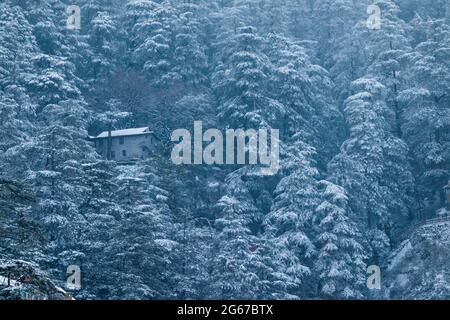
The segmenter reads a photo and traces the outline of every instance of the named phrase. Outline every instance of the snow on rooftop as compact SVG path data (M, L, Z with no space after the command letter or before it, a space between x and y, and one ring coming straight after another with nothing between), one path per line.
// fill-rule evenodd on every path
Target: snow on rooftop
M145 127L141 128L132 128L128 129L118 130L111 131L111 136L113 137L124 136L128 136L146 134L151 133L153 132L149 130L149 127ZM95 138L107 138L108 136L108 131L104 131Z

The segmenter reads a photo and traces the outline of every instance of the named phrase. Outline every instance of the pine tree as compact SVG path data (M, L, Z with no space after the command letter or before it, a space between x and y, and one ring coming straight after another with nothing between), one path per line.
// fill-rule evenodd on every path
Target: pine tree
M118 172L113 162L101 160L91 163L83 164L83 172L85 178L83 182L86 190L79 204L79 210L86 219L86 223L78 240L80 249L84 254L79 266L82 271L83 279L82 292L77 292L76 299L109 299L111 293L115 291L115 285L114 280L109 273L109 265L108 256L105 254L114 240L112 231L119 226L122 209L116 200L116 194L118 187L115 179Z
M220 98L220 112L219 117L225 120L228 126L233 126L247 128L251 128L270 127L269 119L278 119L277 114L281 114L281 108L279 103L270 98L266 92L268 77L268 69L270 65L266 55L262 52L263 40L256 32L255 28L251 27L242 27L237 29L237 33L229 35L224 42L219 43L222 49L218 58L219 63L213 78L213 84L217 94ZM224 46L226 42L226 49Z
M172 71L174 79L172 80L181 82L184 84L191 84L195 87L205 83L207 79L206 74L208 64L205 44L202 42L205 37L204 35L206 28L210 23L205 19L199 19L202 12L200 5L193 3L182 3L176 8L179 14L178 18L174 22L175 33L174 54L174 66ZM201 25L206 23L206 26Z
M159 3L151 1L142 0L127 3L127 15L131 20L132 24L129 31L129 48L132 54L133 63L145 73L149 79L157 85L165 85L170 83L171 75L171 70L174 58L173 53L172 28L174 20L174 10L170 3L166 1Z
M120 214L113 230L111 241L106 249L105 256L105 266L110 272L111 280L108 298L115 299L167 299L176 297L172 289L175 285L173 277L177 259L176 255L178 243L174 241L175 237L173 221L173 217L166 201L168 195L166 191L158 187L158 178L151 163L142 163L131 168L125 167L117 178L118 189L116 193L115 201L120 205ZM119 287L113 285L116 283L122 283Z
M58 275L68 266L77 263L84 253L78 251L79 239L85 227L86 220L79 208L86 190L84 183L85 175L83 169L83 164L95 160L96 156L95 152L90 144L86 139L87 133L84 129L87 112L79 101L61 101L58 105L47 105L39 116L39 126L32 140L23 144L14 151L27 157L27 162L19 163L21 165L16 169L24 171L26 180L34 189L39 200L38 204L32 211L34 217L42 223L44 232L48 237L49 243L45 251L49 256L43 258L48 267L55 268Z
M450 89L449 85L450 67L449 60L450 44L449 40L450 28L441 20L428 19L424 20L419 18L414 21L415 30L421 30L419 41L413 53L408 56L407 79L411 85L400 93L399 100L405 107L402 129L405 133L405 140L411 148L411 152L414 156L414 165L418 180L418 195L423 215L428 216L433 215L435 210L443 203L441 188L449 181L449 174L448 170L450 141L448 133L450 126L450 121L448 109L449 97L448 93Z
M314 272L317 277L318 289L318 296L328 299L359 299L363 297L365 280L365 261L364 249L361 244L361 235L355 224L351 220L349 212L348 199L343 188L326 181L320 181L318 187L322 195L323 199L320 205L316 208L314 218L314 226L316 235L318 251L317 259L314 263Z
M406 144L394 135L392 127L387 120L392 113L384 102L383 97L386 88L376 80L369 78L363 78L353 82L353 90L358 93L348 98L345 107L346 118L350 129L350 138L343 143L340 152L329 164L332 181L345 188L349 198L349 206L355 214L354 219L361 230L370 230L373 234L373 239L378 239L372 245L375 257L388 250L389 239L393 234L395 228L412 220L411 203L411 197L413 181L408 161L408 148Z
M312 219L318 199L317 182L318 172L313 163L315 150L306 144L302 143L298 136L293 145L288 148L288 155L283 161L281 167L281 173L283 177L276 186L272 208L265 218L265 232L272 258L271 291L271 297L278 299L305 298L312 297L312 289L309 281L312 273L311 268L316 251L310 231Z
M211 287L212 293L209 298L222 299L235 299L239 298L252 299L257 299L264 295L268 283L265 279L266 267L261 255L264 250L264 243L253 235L249 227L252 217L247 215L255 208L248 208L249 205L246 200L224 195L217 204L219 212L215 221L215 225L218 230L214 245L217 248L214 257L214 264Z
M31 190L23 183L3 177L3 173L0 177L0 220L1 224L0 231L0 257L5 258L16 258L27 259L31 258L30 252L37 246L45 244L46 240L40 227L37 221L28 215L30 206L34 205L36 200Z

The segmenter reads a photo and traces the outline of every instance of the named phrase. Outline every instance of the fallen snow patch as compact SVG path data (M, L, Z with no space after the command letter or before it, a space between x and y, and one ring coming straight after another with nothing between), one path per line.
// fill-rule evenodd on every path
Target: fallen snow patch
M412 250L412 246L410 241L408 240L407 240L401 245L400 249L396 250L393 255L393 258L390 263L388 267L389 272L390 271L400 263L404 258L409 251Z

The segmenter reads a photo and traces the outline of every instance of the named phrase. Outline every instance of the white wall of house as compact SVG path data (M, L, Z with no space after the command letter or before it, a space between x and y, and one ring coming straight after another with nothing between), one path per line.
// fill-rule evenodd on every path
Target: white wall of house
M156 142L156 137L152 134L141 134L143 135L122 136L112 137L111 156L111 160L122 161L134 159L138 159L147 158L150 152L154 150ZM107 154L107 150L108 138L103 138L101 139L95 139L96 151L106 158Z

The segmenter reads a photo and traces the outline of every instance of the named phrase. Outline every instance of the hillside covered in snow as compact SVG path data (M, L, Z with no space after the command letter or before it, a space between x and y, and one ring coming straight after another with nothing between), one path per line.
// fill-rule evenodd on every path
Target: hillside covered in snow
M191 299L450 299L450 222L425 223L431 219L448 216L450 168L450 0L4 0L0 0L0 299L64 299L67 292L76 299ZM380 287L375 277L369 270L381 270Z

